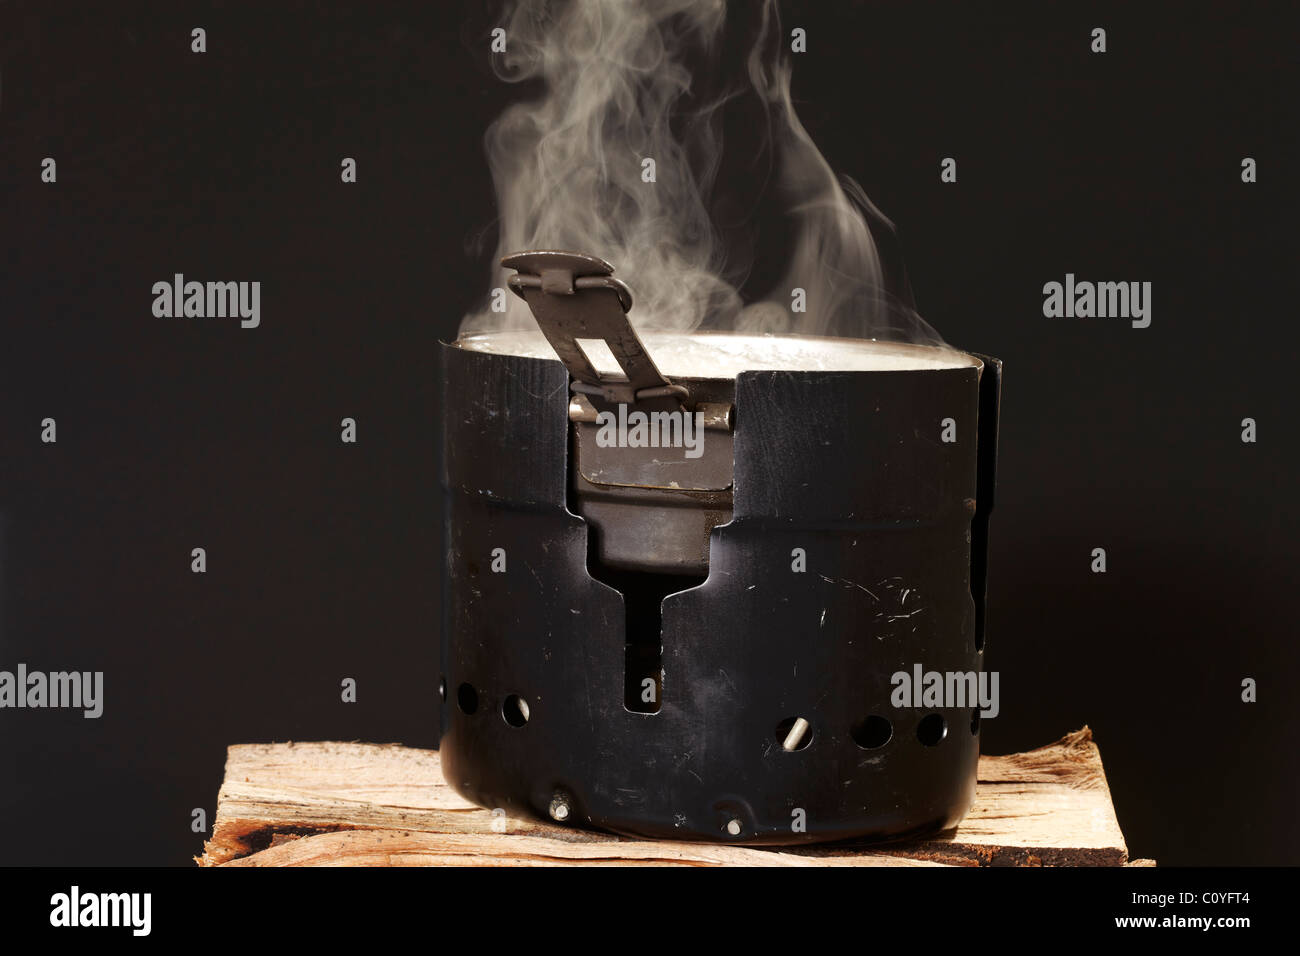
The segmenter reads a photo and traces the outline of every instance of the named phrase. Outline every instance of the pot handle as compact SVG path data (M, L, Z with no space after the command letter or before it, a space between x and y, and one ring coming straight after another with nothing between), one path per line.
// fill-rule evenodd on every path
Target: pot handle
M507 255L501 261L504 267L516 270L506 284L527 303L543 334L571 374L573 391L587 395L596 407L632 403L644 408L679 409L689 402L689 391L663 376L626 316L632 305L632 293L625 283L613 277L614 266L604 260L587 254L552 250L534 250ZM604 340L622 370L623 376L602 376L579 344L582 339Z

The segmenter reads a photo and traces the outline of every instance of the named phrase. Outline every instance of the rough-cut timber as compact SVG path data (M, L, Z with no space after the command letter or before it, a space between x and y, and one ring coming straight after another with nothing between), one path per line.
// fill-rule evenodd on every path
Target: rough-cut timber
M332 742L235 745L229 748L225 779L219 794L213 835L196 861L207 866L364 865L762 865L767 866L1126 865L1127 849L1115 816L1098 751L1087 727L1050 745L1022 754L980 757L976 801L969 815L955 830L909 843L867 846L847 845L772 849L635 840L495 814L464 801L444 782L437 752L389 745Z

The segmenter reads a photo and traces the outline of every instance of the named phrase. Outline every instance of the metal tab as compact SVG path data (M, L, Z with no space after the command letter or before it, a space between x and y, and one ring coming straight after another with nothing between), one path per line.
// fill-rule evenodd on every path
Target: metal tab
M702 416L702 427L714 430L730 431L732 427L733 405L725 402L698 402L694 410ZM596 423L598 411L583 394L574 394L570 400L569 407L569 417L571 422Z
M518 271L508 279L508 286L527 303L545 337L570 372L573 390L589 397L598 410L611 410L618 404L634 404L645 410L677 410L690 405L689 390L673 383L661 373L626 316L632 305L632 293L624 283L612 277L613 265L600 258L581 253L552 250L535 250L507 255L501 265ZM622 371L622 376L600 374L580 345L582 340L604 340Z

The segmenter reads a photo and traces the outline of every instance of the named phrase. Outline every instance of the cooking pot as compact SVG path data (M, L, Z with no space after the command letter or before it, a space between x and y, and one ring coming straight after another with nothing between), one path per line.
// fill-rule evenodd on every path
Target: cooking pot
M511 289L528 303L538 329L467 334L442 346L445 550L441 671L442 765L451 786L481 805L639 836L773 844L849 838L881 839L952 826L965 814L974 793L979 731L978 702L943 700L922 707L896 693L899 673L975 674L983 665L988 516L992 507L1001 363L949 348L819 336L636 331L628 320L633 295L604 260L574 252L534 251L506 257Z

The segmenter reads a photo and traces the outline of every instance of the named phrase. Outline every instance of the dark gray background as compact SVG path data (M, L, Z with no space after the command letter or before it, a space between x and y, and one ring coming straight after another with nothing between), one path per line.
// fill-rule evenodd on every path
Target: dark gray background
M0 668L105 670L106 714L0 711L0 863L185 864L202 842L189 828L191 808L213 810L227 744L264 740L357 739L435 746L439 553L436 345L486 293L495 207L480 142L488 121L524 90L498 82L487 65L492 9L482 4L14 4L0 10ZM1086 723L1095 730L1131 853L1173 863L1295 863L1300 855L1296 745L1296 411L1294 17L1285 5L1028 4L783 3L784 26L808 29L809 51L794 62L799 114L835 169L854 176L898 226L920 309L950 342L1006 360L998 505L993 517L988 665L1002 673L1002 715L984 725L984 749L1001 753L1041 745ZM1120 320L1044 319L1041 286L1066 274L1154 283L1152 327L1136 331ZM153 318L151 284L178 271L199 279L261 280L263 324ZM941 157L958 158L959 184L939 183ZM1089 54L1091 27L1108 28L1109 53ZM358 158L359 183L339 183L341 157ZM1239 702L1242 676L1259 679L1259 703ZM1259 444L1239 442L1242 417L1259 420ZM339 443L341 417L359 421L357 445ZM42 157L58 159L58 184L39 183ZM58 445L40 444L39 422L57 418ZM1241 157L1258 159L1259 183L1240 182ZM190 53L191 27L208 29L208 53ZM1109 573L1088 572L1095 546L1108 549ZM358 703L339 702L341 678L358 680ZM188 570L194 546L207 548L208 574Z

